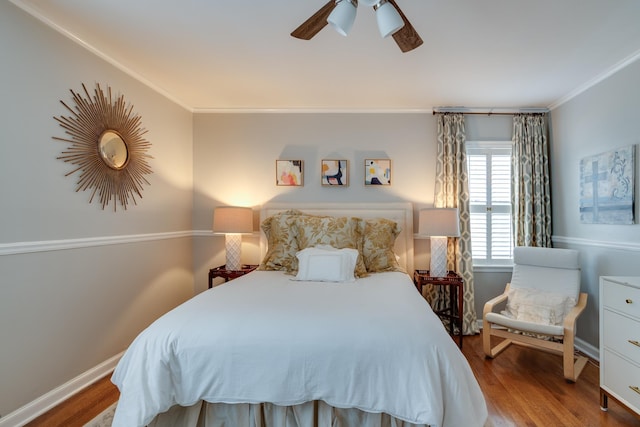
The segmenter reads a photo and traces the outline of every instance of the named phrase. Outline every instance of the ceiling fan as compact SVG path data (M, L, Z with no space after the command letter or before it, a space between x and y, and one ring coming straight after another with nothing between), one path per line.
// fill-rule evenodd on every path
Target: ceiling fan
M360 0L361 3L374 8L380 32L383 38L391 34L402 52L408 52L420 46L423 41L413 27L394 0ZM313 37L328 24L341 34L346 36L354 22L357 8L358 0L331 0L291 33L293 37L309 41Z

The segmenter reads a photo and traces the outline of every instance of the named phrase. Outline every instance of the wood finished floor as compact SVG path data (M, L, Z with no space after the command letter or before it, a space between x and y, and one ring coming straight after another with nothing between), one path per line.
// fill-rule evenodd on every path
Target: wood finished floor
M495 427L537 426L552 427L640 427L640 419L629 412L610 398L608 413L599 409L599 371L596 363L589 363L575 384L566 383L563 378L560 356L517 346L512 346L494 360L485 359L480 335L465 337L463 351L483 390L488 407L490 420ZM108 376L26 425L26 427L81 427L118 399L118 390L111 383Z

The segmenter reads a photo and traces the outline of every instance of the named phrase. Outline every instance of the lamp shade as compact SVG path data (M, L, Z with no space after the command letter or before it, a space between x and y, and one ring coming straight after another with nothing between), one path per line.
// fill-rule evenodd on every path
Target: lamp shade
M327 21L340 35L346 36L350 32L355 20L357 9L356 3L351 0L338 0L335 7L327 19Z
M375 6L376 12L376 17L380 34L384 38L385 38L393 34L404 26L404 21L398 12L392 4L385 0L383 0Z
M213 220L213 232L223 234L244 234L253 232L253 209L246 207L216 207L214 211Z
M419 234L425 236L433 236L456 237L460 235L458 212L458 208L431 208L421 210L419 211Z

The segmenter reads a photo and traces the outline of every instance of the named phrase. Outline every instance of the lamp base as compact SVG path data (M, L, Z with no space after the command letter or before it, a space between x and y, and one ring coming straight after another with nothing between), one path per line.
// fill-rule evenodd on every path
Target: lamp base
M448 238L446 237L433 236L429 238L431 243L430 274L431 277L445 277L447 274L447 244Z
M239 234L226 234L225 237L226 259L226 264L225 266L227 270L236 271L241 269L241 250L242 236Z

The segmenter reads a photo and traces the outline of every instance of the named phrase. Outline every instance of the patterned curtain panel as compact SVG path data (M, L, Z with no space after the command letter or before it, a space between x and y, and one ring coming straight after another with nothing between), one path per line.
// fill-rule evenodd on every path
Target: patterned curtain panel
M474 298L473 268L471 246L470 219L468 178L465 142L465 123L463 114L456 114L438 113L437 118L437 150L435 195L434 208L459 208L461 237L448 239L448 269L456 271L464 280L464 297L463 334L469 335L478 333L477 321ZM445 293L431 294L431 303L434 309L440 309L448 303Z
M515 246L528 246L551 247L551 204L549 170L549 152L546 122L546 114L518 114L513 117L512 179L512 215L514 230Z

